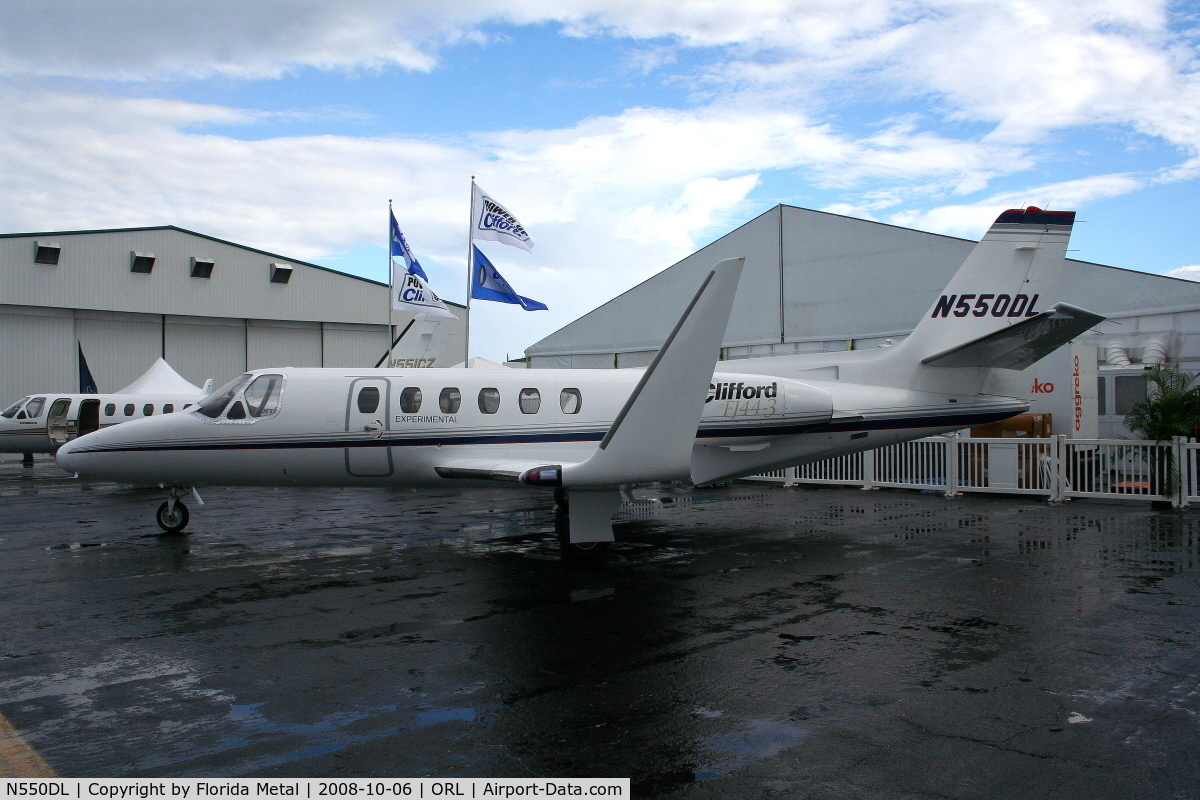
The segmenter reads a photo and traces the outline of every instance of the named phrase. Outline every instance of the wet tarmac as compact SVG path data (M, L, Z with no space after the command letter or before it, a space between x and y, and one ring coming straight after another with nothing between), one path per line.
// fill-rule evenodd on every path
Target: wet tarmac
M1200 798L1200 584L1200 511L1157 512L1144 505L1074 501L1056 507L1023 498L773 487L744 483L636 508L599 566L560 560L549 497L520 491L208 490L186 536L160 536L152 518L163 492L80 482L41 459L35 468L0 464L0 713L53 771L65 776L299 776L630 777L636 798Z

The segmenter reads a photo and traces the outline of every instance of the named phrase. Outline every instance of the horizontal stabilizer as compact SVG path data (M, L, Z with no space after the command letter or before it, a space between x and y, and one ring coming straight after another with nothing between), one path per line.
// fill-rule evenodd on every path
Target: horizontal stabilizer
M1106 317L1066 304L1057 304L1050 309L1013 325L922 360L923 364L933 367L960 368L980 367L1019 370L1024 369L1102 321Z

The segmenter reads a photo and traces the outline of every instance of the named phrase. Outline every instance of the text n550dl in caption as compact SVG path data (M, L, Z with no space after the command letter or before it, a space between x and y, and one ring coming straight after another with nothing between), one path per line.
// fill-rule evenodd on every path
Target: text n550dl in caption
M630 798L629 778L514 779L459 778L383 779L190 779L83 779L3 780L3 798L52 798L98 800L150 800L154 798L170 798L174 800L213 800L217 798L340 798L399 798L417 800L429 798L598 798Z

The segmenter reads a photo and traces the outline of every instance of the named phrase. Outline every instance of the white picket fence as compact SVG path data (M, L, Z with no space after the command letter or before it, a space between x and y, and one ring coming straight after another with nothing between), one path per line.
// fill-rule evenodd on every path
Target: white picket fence
M1088 497L1167 501L1180 508L1200 499L1200 443L1181 438L1161 443L1139 440L1069 439L1063 435L1040 439L1005 438L991 439L966 439L951 435L934 437L897 444L753 476L746 479L791 484L849 485L869 489L888 487L940 491L951 497L966 492L1007 493L1044 496L1051 501Z

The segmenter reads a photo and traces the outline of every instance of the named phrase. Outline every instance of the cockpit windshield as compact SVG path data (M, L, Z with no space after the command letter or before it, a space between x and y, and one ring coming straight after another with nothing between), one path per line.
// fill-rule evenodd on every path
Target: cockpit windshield
M224 385L201 400L196 406L196 412L207 417L214 418L219 416L230 402L247 383L254 377L249 374L243 374Z
M11 419L16 416L17 413L24 404L29 399L27 396L22 398L0 412L0 417Z

